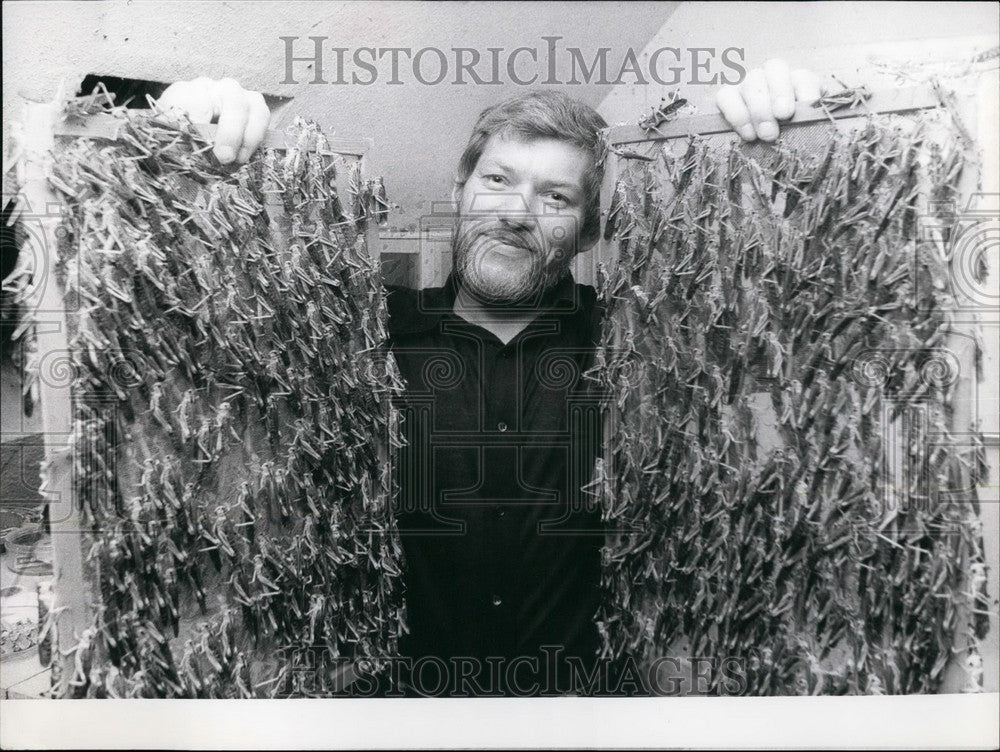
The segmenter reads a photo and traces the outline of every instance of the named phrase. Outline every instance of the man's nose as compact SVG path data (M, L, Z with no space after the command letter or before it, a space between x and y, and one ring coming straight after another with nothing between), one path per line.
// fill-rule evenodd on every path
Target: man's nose
M527 213L507 213L499 215L499 220L502 225L516 231L533 232L537 225L534 215Z
M530 191L512 191L505 199L501 209L498 213L501 224L515 231L532 232L537 228L535 198Z

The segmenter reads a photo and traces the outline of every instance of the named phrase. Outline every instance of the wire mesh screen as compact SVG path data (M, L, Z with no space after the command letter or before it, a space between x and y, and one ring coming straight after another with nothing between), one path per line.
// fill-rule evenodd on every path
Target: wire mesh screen
M790 128L778 145L741 145L728 134L631 144L616 159L617 178L608 219L619 252L598 270L599 292L607 313L594 377L609 391L612 417L607 454L593 487L615 532L605 554L601 624L606 657L705 661L716 668L703 692L761 694L933 692L955 653L968 667L970 688L982 681L978 644L988 627L982 540L975 488L986 472L981 442L952 422L961 366L953 352L947 253L919 233L923 218L948 228L965 164L964 145L948 112L940 110L915 116L857 118Z
M70 335L68 352L48 352L28 370L73 395L74 492L84 516L83 547L92 617L77 645L56 645L69 659L52 666L69 672L69 694L95 697L252 697L330 695L342 685L340 658L372 658L374 671L382 658L393 655L402 626L401 553L390 509L391 481L383 454L399 442L391 401L403 384L385 344L387 317L378 266L364 246L367 212L357 164L335 157L318 127L297 121L285 150L266 149L238 171L221 168L208 153L212 145L188 124L164 123L146 114L120 115L119 134L112 143L78 139L56 150L49 181L65 203L56 272L64 288Z

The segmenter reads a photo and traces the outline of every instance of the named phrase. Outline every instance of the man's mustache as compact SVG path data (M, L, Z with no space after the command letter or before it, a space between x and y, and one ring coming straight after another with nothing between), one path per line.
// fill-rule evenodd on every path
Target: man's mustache
M460 236L465 244L469 245L478 237L489 238L505 245L523 249L535 254L540 254L542 249L537 233L527 228L518 228L502 223L494 221L473 221L466 220L460 224L459 231Z

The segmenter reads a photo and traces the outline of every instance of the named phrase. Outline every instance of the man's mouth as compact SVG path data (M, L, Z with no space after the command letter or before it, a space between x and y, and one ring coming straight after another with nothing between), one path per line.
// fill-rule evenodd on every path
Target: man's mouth
M535 255L535 250L529 239L506 232L485 232L483 240L484 250L495 252L512 259L524 259Z
M514 245L496 242L486 246L489 251L494 252L511 259L520 260L528 258L532 255L532 251L520 245Z

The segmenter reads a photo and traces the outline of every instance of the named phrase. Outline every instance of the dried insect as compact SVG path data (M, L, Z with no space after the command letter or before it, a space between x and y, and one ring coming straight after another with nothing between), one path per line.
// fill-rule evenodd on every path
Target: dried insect
M866 86L849 87L843 82L835 78L842 88L838 91L825 94L818 99L812 106L819 109L823 109L827 114L844 108L857 109L864 105L872 96L871 92Z
M669 98L663 98L660 105L652 108L652 111L639 119L638 124L641 129L645 131L655 130L664 123L677 117L679 111L683 106L687 104L687 100L680 97L676 92L672 92Z
M386 190L382 178L379 177L375 179L375 184L373 189L374 207L373 215L380 226L387 223L391 206L388 201Z

